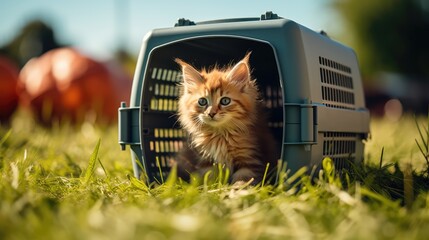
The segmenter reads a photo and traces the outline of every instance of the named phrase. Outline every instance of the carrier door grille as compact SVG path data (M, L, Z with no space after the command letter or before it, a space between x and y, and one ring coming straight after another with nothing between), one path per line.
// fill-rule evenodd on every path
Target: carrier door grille
M320 71L321 88L322 96L322 103L329 107L346 109L355 110L355 99L353 81L351 74L351 68L347 66L323 57L319 57Z
M146 96L149 100L146 105L147 110L144 114L144 118L147 122L144 122L145 128L142 132L145 144L143 146L149 178L158 182L160 182L167 177L173 162L175 154L182 148L186 137L184 131L181 129L174 116L177 114L178 104L177 100L179 95L180 89L178 84L181 80L181 75L179 71L162 67L153 67L148 70L150 82L148 81Z

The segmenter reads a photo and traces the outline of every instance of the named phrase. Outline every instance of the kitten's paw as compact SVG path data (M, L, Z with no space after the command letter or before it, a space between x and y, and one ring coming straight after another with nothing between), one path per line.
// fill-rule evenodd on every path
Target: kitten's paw
M246 185L246 182L244 181L239 181L235 182L232 186L233 189L237 189L243 187L247 186Z
M254 181L254 178L252 178L248 181L240 180L239 181L235 181L232 186L232 189L243 189L247 187L251 186Z
M252 191L253 193L251 186L253 185L251 184L254 180L253 178L248 181L238 181L234 182L232 186L228 195L229 198L235 198L249 195Z

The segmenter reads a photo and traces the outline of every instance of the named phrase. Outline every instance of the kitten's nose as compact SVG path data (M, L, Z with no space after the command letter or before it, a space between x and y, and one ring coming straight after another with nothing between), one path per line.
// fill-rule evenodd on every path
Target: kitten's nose
M217 108L210 106L206 109L206 113L213 119L217 112Z

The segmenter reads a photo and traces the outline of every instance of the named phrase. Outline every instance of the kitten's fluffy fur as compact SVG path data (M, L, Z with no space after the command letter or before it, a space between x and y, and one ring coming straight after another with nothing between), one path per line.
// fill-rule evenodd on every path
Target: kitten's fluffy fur
M176 59L177 63L181 65L182 69L183 82L181 86L182 93L179 99L179 107L178 114L180 123L189 135L189 144L177 156L179 175L185 179L189 178L189 173L196 173L204 174L212 165L217 163L224 164L232 174L231 182L248 181L252 179L254 184L261 182L268 162L273 169L277 162L274 152L275 142L270 134L255 80L251 77L249 65L250 53L234 66L224 69L215 68L210 71L198 71L180 59Z

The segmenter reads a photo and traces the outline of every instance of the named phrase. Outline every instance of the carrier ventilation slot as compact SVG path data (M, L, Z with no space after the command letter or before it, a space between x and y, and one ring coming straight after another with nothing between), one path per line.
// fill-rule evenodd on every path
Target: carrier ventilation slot
M349 166L349 162L354 162L356 155L356 141L359 141L359 137L358 134L354 133L330 132L324 132L323 141L323 157L328 157L332 159L337 169L347 168Z
M154 111L167 112L174 112L178 110L177 100L180 91L178 85L181 79L181 75L179 71L169 69L161 68L151 68L151 77L153 84L149 87L149 91L152 92L152 97L150 101L150 110Z
M319 64L328 67L333 68L340 71L350 74L351 74L351 68L345 65L341 64L337 62L320 56L319 59Z
M265 105L266 108L272 110L272 109L276 109L276 111L282 111L283 106L282 93L282 89L274 86L267 85L262 93L263 93L263 101ZM268 122L268 126L271 128L281 128L283 127L283 123L282 119L276 119L276 120Z
M351 68L345 65L341 64L337 62L323 57L319 57L320 71L320 76L322 96L322 103L329 107L336 108L355 110L355 99L353 81L351 74Z
M181 80L180 73L179 71L169 69L157 68L153 68L151 72L151 77L153 80L157 80L171 82L178 82Z
M183 148L183 139L185 138L185 134L183 130L179 129L167 128L154 128L153 131L153 138L149 142L149 150L154 157L155 161L151 161L148 166L154 170L150 172L155 174L157 179L161 179L161 173L162 171L163 177L167 176L174 161L174 156L179 150Z

